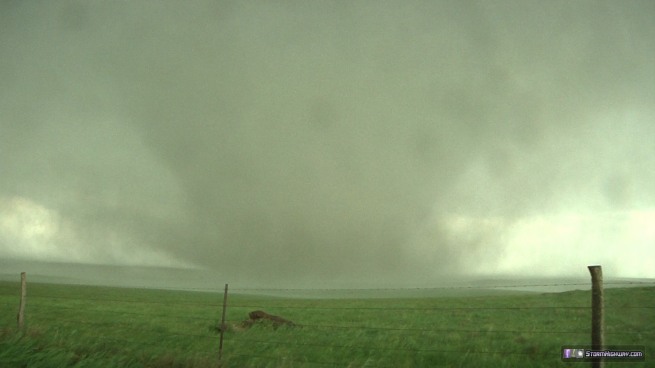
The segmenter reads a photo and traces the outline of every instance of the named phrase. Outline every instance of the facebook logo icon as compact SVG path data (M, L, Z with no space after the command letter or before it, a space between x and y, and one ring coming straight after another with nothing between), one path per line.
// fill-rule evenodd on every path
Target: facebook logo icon
M584 358L585 354L585 350L581 348L576 348L570 347L568 348L562 347L562 358L563 360L574 359L579 359Z

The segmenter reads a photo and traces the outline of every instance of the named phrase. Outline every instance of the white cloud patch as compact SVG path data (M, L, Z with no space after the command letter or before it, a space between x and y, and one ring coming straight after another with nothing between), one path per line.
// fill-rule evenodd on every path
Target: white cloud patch
M164 251L139 244L117 232L112 232L97 242L103 245L99 247L88 247L78 236L73 225L57 213L29 199L20 197L0 198L0 258L31 259L44 261L82 263L182 267L194 267L190 264L174 259Z
M528 276L551 276L578 275L586 272L586 266L596 264L603 265L608 275L615 277L655 277L655 209L593 213L564 213L553 215L542 215L528 216L511 221L498 219L455 217L448 221L448 228L451 236L463 240L470 239L477 234L484 233L487 239L494 239L490 234L496 234L497 244L490 244L488 249L502 252L496 257L471 258L471 263L477 263L478 274L498 274Z

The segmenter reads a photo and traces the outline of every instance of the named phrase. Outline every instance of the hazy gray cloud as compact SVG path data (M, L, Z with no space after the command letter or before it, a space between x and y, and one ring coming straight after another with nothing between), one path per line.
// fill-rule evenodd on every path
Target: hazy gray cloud
M151 257L214 270L234 280L291 283L331 280L358 283L391 280L413 282L445 273L468 273L502 264L508 248L506 233L528 218L571 212L652 210L655 203L655 144L655 68L655 7L651 1L607 2L400 2L392 3L286 2L96 3L68 1L51 3L6 2L0 7L0 111L0 193L9 209L10 198L25 198L64 219L75 239L58 239L55 248L72 244L94 262L119 263Z

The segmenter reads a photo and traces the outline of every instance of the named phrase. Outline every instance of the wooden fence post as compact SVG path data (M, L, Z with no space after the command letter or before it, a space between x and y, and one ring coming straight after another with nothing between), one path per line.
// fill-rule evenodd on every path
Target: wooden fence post
M26 272L21 272L21 287L20 300L19 309L17 317L18 330L22 330L24 326L24 312L26 301Z
M228 284L226 283L225 285L224 296L222 314L220 329L220 333L219 354L219 364L221 364L222 360L223 341L224 333L226 329L225 319L226 311L226 307L228 291Z
M603 284L602 269L600 265L595 266L588 266L592 280L592 315L591 344L593 350L603 350L604 340L603 334L604 326L603 295ZM592 368L602 368L603 364L602 357L592 361Z

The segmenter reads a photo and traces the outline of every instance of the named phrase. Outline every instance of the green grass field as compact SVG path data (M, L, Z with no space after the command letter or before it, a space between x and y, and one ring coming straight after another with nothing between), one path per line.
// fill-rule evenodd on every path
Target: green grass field
M223 367L527 367L588 366L588 363L563 363L560 359L560 346L567 344L590 344L590 290L550 294L498 292L494 295L444 296L369 298L300 298L260 296L235 293L229 295L227 319L233 326L246 319L249 311L260 309L289 319L303 326L275 328L267 324L258 324L248 329L233 328L224 334ZM26 311L26 330L20 334L16 330L19 283L1 282L0 287L0 367L218 367L219 336L214 328L220 319L223 294L214 293L131 289L29 283ZM652 357L655 352L655 287L650 287L605 289L605 343L616 345L645 345L646 361L637 363L607 363L606 367L655 367Z

